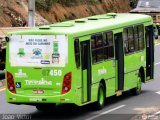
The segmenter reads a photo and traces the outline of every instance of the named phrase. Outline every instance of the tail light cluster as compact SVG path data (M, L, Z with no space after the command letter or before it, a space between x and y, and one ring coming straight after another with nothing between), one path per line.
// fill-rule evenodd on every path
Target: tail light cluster
M70 72L68 73L64 76L62 88L62 94L64 94L70 91L71 87L72 75L72 73Z
M11 73L7 72L7 86L9 91L13 93L17 93L16 92L14 81L13 75Z

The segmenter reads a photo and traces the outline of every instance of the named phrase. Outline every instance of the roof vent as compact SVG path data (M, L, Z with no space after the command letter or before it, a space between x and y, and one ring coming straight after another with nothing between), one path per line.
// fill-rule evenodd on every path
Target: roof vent
M100 18L98 17L89 17L88 20L98 20Z
M63 23L59 23L50 25L50 27L70 27L74 26L74 23L72 22L61 22Z
M114 18L118 15L115 13L108 13L107 16L112 16Z
M84 19L79 19L75 20L75 23L86 23L86 20Z
M111 16L103 16L98 19L110 19L114 17Z

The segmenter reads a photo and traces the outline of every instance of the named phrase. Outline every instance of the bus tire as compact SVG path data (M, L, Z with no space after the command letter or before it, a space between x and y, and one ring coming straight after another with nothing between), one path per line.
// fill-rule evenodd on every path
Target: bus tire
M40 111L50 111L54 110L54 109L56 105L57 104L39 104L37 105L36 106L37 110Z
M142 81L142 77L140 71L138 75L138 80L137 87L132 89L131 90L131 94L134 95L139 95L141 93Z
M98 91L97 101L95 102L94 106L96 110L100 110L104 107L105 103L105 97L106 97L105 93L105 89L102 83L100 83Z

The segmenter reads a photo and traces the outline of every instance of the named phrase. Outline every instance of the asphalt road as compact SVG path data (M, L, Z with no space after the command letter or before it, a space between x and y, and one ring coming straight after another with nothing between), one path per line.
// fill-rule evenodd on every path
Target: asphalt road
M74 120L142 120L148 118L147 120L160 120L160 43L159 45L157 44L155 48L155 77L154 81L144 84L143 84L142 88L142 92L140 95L136 96L131 96L128 91L121 96L119 97L114 97L108 98L104 109L99 111L94 111L91 105L87 105L82 107L78 107L74 105L58 105L54 110L49 113L45 112L41 112L37 111L35 107L31 106L21 105L14 105L6 103L5 98L5 92L3 88L0 88L0 120L10 119L17 120L24 120L28 119L35 120L48 120L46 119L55 120L63 119Z

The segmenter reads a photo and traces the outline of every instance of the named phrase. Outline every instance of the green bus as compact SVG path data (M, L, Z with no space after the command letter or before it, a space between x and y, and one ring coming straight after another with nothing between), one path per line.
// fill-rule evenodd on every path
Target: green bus
M116 95L119 96L125 91L130 91L134 94L139 94L141 91L141 84L149 81L154 78L154 31L152 18L147 15L134 14L124 13L120 14L112 13L107 13L109 14L98 15L85 18L62 22L43 26L29 30L8 33L6 39L7 43L6 62L6 90L7 102L14 104L21 104L34 105L39 110L46 110L54 108L55 104L68 103L72 103L80 106L92 103L98 109L104 108L105 98Z

